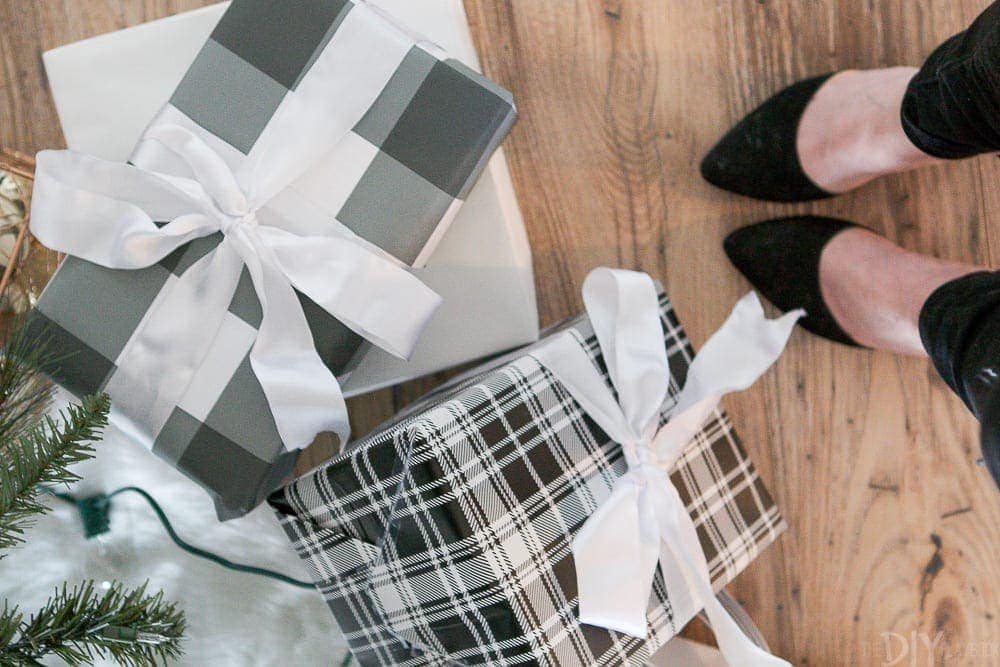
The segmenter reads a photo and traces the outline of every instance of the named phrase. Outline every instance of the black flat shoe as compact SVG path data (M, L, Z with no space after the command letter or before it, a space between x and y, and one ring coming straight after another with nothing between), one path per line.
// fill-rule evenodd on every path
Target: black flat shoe
M796 139L800 120L807 105L817 91L834 73L829 73L793 84L770 98L733 127L711 150L702 161L700 168L702 176L710 183L720 188L739 194L763 200L790 202L815 200L835 196L814 184L803 171L796 149Z
M819 283L819 261L823 248L838 232L858 226L846 221L812 216L799 216L760 222L739 229L727 236L724 242L724 248L731 261L768 300L783 311L804 308L807 315L798 322L803 328L828 339L847 345L861 347L836 322L823 300Z

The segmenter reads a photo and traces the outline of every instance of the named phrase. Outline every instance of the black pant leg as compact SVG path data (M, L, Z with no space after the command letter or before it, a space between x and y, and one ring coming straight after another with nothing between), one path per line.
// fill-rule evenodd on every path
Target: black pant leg
M950 159L964 158L980 153L1000 151L1000 0L985 10L967 30L949 39L934 51L911 82L904 97L901 115L903 127L911 141L920 149L933 156Z
M1000 283L1000 272L984 271L967 275L946 283L933 292L922 307L919 318L919 329L922 342L935 368L943 379L974 412L969 393L970 388L963 377L963 366L966 359L982 358L980 347L1000 348Z

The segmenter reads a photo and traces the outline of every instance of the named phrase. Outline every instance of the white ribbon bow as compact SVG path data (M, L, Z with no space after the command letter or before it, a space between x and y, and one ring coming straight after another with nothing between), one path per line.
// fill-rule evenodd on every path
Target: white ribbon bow
M766 320L759 301L752 292L739 301L722 328L714 334L689 366L686 382L665 426L658 428L661 409L668 396L670 374L655 286L647 274L599 267L586 278L583 290L585 305L618 397L618 401L578 342L569 332L558 336L533 354L554 375L588 414L615 441L622 445L629 471L617 480L609 499L600 506L575 536L572 546L577 573L580 621L644 638L647 632L646 612L655 571L659 562L669 598L676 603L689 599L705 609L723 655L731 665L788 665L752 643L716 598L694 524L668 474L724 394L748 387L777 359L802 311L793 311L776 320Z
M150 126L139 149L167 151L187 165L194 178L181 178L67 151L39 152L30 229L48 247L112 269L138 269L151 266L191 240L222 232L222 243L186 270L169 290L165 289L151 306L131 347L129 375L145 380L157 403L170 407L183 393L219 331L245 265L262 307L262 320L250 353L250 362L272 411L279 435L289 450L307 446L319 432L334 431L345 443L351 431L340 385L318 355L296 289L360 335L399 357L409 357L420 333L440 303L440 297L397 263L331 220L301 236L260 222L256 213L282 184L277 178L256 195L244 193L226 162L200 138L180 125L163 123Z

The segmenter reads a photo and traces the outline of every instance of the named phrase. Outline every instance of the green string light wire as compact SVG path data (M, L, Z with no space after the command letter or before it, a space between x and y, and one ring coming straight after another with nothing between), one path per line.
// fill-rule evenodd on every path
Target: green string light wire
M121 488L107 494L99 494L85 498L79 499L69 494L48 490L52 495L61 500L77 507L84 525L85 534L88 539L106 532L110 529L110 517L111 499L120 494L128 492L134 493L144 498L157 516L171 539L179 548L192 555L215 563L223 568L269 578L297 587L310 589L314 587L312 583L298 580L278 572L254 566L233 562L223 557L188 543L178 535L162 508L152 496L141 488L129 486Z

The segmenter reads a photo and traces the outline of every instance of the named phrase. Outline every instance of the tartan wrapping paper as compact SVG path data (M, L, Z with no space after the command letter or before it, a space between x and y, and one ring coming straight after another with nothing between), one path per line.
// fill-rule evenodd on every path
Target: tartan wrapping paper
M359 662L364 665L640 665L699 612L691 598L668 599L658 570L648 609L648 638L644 640L578 622L571 539L586 519L610 494L614 481L627 470L621 447L608 439L548 371L532 357L529 348L469 373L417 402L403 414L320 467L275 493L270 499L299 556L304 559ZM723 412L717 412L688 447L670 476L693 519L716 590L730 581L785 529L785 523ZM659 302L671 371L670 397L675 401L694 353L664 294ZM608 380L595 336L585 317L568 325ZM668 399L660 415L665 415L674 401Z
M273 200L258 215L291 221L305 216L339 222L364 239L411 265L422 265L513 122L515 113L510 94L396 24L362 0L318 0L292 3L281 0L237 0L233 2L154 123L177 123L195 132L232 166L239 165L267 132L282 102L295 96L322 50L346 30L359 29L358 8L363 7L376 18L361 25L364 48L399 51L400 63L363 117L329 154ZM178 276L222 241L220 233L186 245L153 267L135 271L112 270L69 256L40 299L29 326L50 338L63 360L50 370L53 379L76 395L106 390L112 397L114 422L205 487L214 497L220 517L229 518L249 511L290 474L297 453L284 450L263 392L249 364L249 353L262 312L246 268L218 334L184 396L175 404L164 424L136 423L119 405L138 391L120 363L151 305L176 282ZM322 361L343 378L363 341L304 295L299 295ZM160 158L161 162L142 167L187 176L186 168Z

